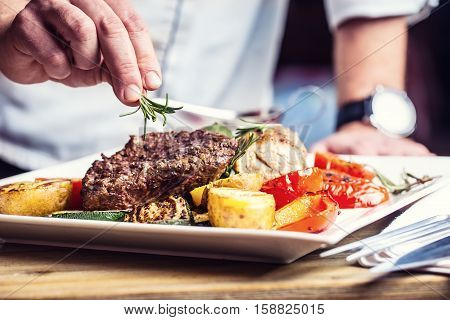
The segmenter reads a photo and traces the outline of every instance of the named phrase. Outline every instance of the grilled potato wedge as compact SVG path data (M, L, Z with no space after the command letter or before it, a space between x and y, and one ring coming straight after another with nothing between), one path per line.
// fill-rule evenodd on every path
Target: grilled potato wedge
M273 196L262 192L247 191L231 188L213 188L209 190L208 207L209 218L212 226L217 227L257 229L272 229L274 223L275 203Z
M228 178L222 179L217 180L207 185L199 187L195 189L190 192L193 202L195 206L206 205L207 195L209 189L213 187L225 187L238 189L252 191L259 191L263 184L263 176L259 173L246 173L244 174L239 174L233 175Z
M44 216L54 212L66 209L70 201L72 189L72 185L70 180L54 179L56 180L50 180L31 182L20 182L0 187L0 213L14 215L40 216Z

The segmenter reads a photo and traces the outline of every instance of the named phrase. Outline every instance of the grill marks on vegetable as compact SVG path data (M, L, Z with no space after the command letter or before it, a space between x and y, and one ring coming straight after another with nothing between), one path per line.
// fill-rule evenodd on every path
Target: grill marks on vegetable
M188 224L191 220L189 205L184 198L171 196L166 200L150 203L145 206L135 208L131 214L126 215L124 222L147 223L161 223L169 221L178 221L183 220Z

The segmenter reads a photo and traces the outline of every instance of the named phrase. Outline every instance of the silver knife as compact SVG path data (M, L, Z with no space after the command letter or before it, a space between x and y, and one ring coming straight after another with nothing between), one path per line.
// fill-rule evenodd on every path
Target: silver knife
M370 269L371 272L380 273L386 273L395 271L419 268L436 264L436 263L450 258L450 236L447 235L446 237L416 249L398 258L395 262L389 261L385 262Z

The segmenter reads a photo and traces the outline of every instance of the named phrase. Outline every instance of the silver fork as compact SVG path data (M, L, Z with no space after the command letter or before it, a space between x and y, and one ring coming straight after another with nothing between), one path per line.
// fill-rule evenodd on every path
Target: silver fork
M359 251L351 254L345 259L349 262L353 262L360 258L368 256L389 248L411 241L415 241L426 238L431 236L441 238L450 235L450 215L439 215L414 223L410 225L393 230L389 232L379 234L374 236L325 251L320 254L321 257L328 257L343 252L360 250Z

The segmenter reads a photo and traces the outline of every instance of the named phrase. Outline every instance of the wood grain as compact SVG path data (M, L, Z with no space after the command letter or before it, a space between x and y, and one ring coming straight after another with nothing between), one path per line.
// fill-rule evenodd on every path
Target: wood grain
M288 265L283 265L186 258L87 250L80 250L72 254L72 249L25 245L5 244L0 252L0 298L15 299L222 299L447 299L450 295L450 279L441 275L413 273L396 273L375 281L365 269L357 266L350 266L345 263L342 255L321 260L316 252ZM377 232L391 221L392 216L363 229L353 235L357 238L366 237ZM351 238L344 241L349 242L355 239Z

